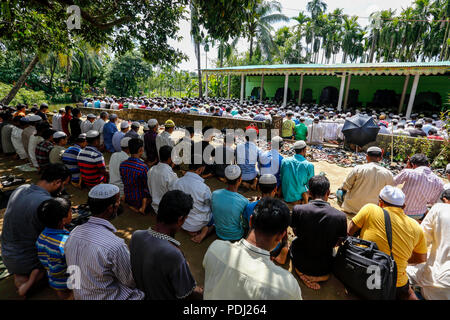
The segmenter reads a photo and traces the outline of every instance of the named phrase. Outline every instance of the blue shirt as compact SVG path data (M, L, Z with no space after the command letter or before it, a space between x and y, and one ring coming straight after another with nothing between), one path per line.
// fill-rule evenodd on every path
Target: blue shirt
M74 183L78 183L79 181L80 175L80 171L77 158L82 149L79 145L75 144L74 145L70 147L66 150L65 151L62 156L62 161L70 171L72 175L71 179Z
M123 132L119 131L118 131L114 133L112 139L112 144L115 151L115 152L119 152L123 150L122 149L120 145L122 139L125 135Z
M69 232L67 230L59 229L54 229L46 227L39 236L36 242L39 260L44 267L46 269L49 281L49 285L53 288L59 290L67 289L67 281L68 277L67 270L67 266L64 251L64 246L66 241L69 236Z
M302 194L308 190L307 185L310 179L310 178L314 176L314 168L313 164L307 161L302 155L297 154L292 157L286 158L283 159L281 167L281 176L282 190L285 202L294 202L302 199Z
M262 153L260 157L259 162L260 173L261 175L266 174L271 174L275 176L277 180L277 187L279 187L281 182L280 173L283 156L281 156L277 150L273 149L267 151Z
M107 150L112 153L115 152L112 142L112 138L114 134L114 133L118 131L117 127L114 122L109 121L109 122L105 124L103 128L103 132L104 144Z
M258 174L257 167L256 169L256 164L260 158L261 154L261 150L252 142L247 142L244 144L238 144L236 148L236 159L237 163L241 169L242 173L242 181L250 181L254 179Z
M94 102L94 108L100 108L100 101L98 100Z
M248 224L249 224L250 218L252 215L256 206L259 202L259 200L257 201L255 201L248 204L245 209L244 212L243 216L247 223Z
M216 233L221 240L238 240L242 238L244 233L243 224L243 214L246 207L249 202L247 198L236 192L232 192L225 189L221 189L213 192L211 198L211 202L212 212L216 229Z

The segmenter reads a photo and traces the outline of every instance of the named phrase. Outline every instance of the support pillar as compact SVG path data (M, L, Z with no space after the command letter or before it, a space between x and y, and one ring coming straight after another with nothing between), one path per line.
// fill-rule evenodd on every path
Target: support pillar
M285 76L284 91L283 102L283 106L285 107L287 103L288 84L289 79L289 75L287 73Z
M264 74L262 74L261 77L260 93L260 101L261 103L263 99L264 87Z
M241 76L241 84L240 99L240 104L243 104L244 96L244 81L245 77L243 73Z
M399 106L398 111L399 115L402 111L404 102L405 102L405 97L407 89L409 83L410 75L406 75L406 76L404 84L403 89Z
M227 99L230 99L230 93L231 79L231 75L228 75L228 82L227 95Z
M345 80L346 77L344 72L340 77L341 77L341 83L340 87L338 103L337 108L338 111L341 111L342 109L342 102L344 94Z
M351 74L349 74L347 80L347 82L345 92L344 104L343 107L344 111L345 111L347 107L349 91L350 87L351 78Z
M303 83L303 79L304 75L302 73L300 76L299 89L298 102L299 106L301 104L302 96Z
M208 90L209 92L208 87L208 74L206 74L206 78L205 93L205 98L208 99Z
M414 102L417 89L420 76L421 75L417 74L414 77L414 79L410 95L406 113L406 118L409 119L411 115Z

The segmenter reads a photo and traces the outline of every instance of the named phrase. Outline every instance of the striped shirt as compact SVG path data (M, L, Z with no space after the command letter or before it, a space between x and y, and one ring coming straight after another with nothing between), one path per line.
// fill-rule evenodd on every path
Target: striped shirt
M66 150L65 151L62 156L62 161L70 171L72 175L72 182L77 183L79 182L80 176L80 170L78 166L78 162L77 158L82 149L81 148L78 144L74 144L74 145L70 147Z
M92 187L106 181L105 180L105 176L102 172L102 169L106 170L105 161L102 153L98 151L95 147L91 146L87 146L85 149L81 150L77 158L79 168L81 177L84 184L89 187Z
M132 206L139 208L142 206L142 200L145 198L150 198L150 195L148 187L147 180L148 166L140 159L131 157L125 161L121 163L120 168L120 173L124 187L125 201Z
M38 164L41 169L49 165L50 164L49 159L49 155L54 146L54 144L48 140L45 140L37 144L35 151L36 159Z
M427 204L433 205L438 201L440 195L444 189L444 183L439 177L435 175L429 167L422 166L415 169L404 169L399 174L394 177L394 184L396 185L404 183L402 190L405 195L405 202L406 206L404 210L407 215L415 218L419 218L427 212Z
M78 226L72 231L64 247L68 266L77 266L79 271L80 280L73 290L75 300L136 300L143 299L144 293L137 289L132 275L129 250L123 239L113 234L117 231L111 223L104 219L96 217L91 217L86 223Z
M38 253L38 257L41 263L46 269L49 281L49 285L56 290L62 290L67 289L67 267L64 252L64 245L69 235L68 231L60 229L45 228L43 232L39 236L36 242Z

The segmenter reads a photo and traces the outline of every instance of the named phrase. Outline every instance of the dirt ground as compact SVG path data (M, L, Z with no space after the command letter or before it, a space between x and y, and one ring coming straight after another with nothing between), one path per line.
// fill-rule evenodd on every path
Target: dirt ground
M194 277L200 287L204 285L204 270L202 266L202 260L205 253L210 244L216 239L216 235L211 235L200 244L192 242L188 234L182 231L176 235L176 239L181 242L181 247L189 264ZM118 230L117 234L125 239L128 244L134 231L140 229L146 229L154 225L156 221L155 216L141 216L125 207L124 213L111 222ZM322 288L318 291L315 291L306 287L293 272L300 285L304 299L338 300L345 299L355 299L355 297L348 293L340 282L332 276L330 280L322 284ZM314 162L315 173L325 172L331 183L331 191L335 192L347 175L351 169L349 168L343 168L336 165L325 162ZM38 176L36 172L22 172L14 167L23 163L13 159L0 156L0 176L12 174L26 179L26 183L33 183L37 181ZM13 277L9 275L8 279L0 280L0 299L19 299L14 286ZM72 195L72 205L79 205L87 202L87 193L86 189L82 190L77 189L69 185L66 190ZM53 299L57 299L56 294L48 287L37 289L27 298L40 300ZM213 178L206 181L212 191L223 188L224 184ZM258 193L242 189L240 192L245 196L249 198L255 197ZM5 209L0 210L0 233L2 228ZM287 262L283 267L292 272L292 267L289 258ZM334 198L329 201L334 207L339 208ZM109 162L110 154L105 154L106 161Z

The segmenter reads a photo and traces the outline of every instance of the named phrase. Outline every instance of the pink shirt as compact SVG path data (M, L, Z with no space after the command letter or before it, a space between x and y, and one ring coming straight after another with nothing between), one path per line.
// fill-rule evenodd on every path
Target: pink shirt
M423 166L414 169L404 169L399 174L394 177L394 184L396 185L404 183L402 190L406 197L405 202L406 206L404 212L409 216L421 216L427 212L427 204L434 205L438 200L440 195L444 189L444 183L439 177L435 175L429 167Z

